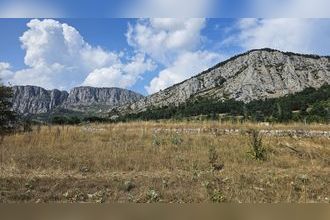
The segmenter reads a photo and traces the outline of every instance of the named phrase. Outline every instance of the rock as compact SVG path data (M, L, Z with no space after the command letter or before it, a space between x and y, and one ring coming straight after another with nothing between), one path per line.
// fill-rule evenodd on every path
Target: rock
M34 114L47 113L63 103L66 98L68 97L68 93L64 91L54 90L49 91L44 89L40 87L32 86L13 86L13 108L17 113L25 115L26 114Z
M84 112L89 111L100 112L107 111L111 108L122 105L135 102L144 97L137 93L128 90L116 88L104 88L82 87L73 88L69 93L65 91L53 90L48 90L35 86L13 86L13 110L22 115L32 115L46 113L50 113L56 109L63 109Z
M64 109L77 110L81 110L85 107L90 108L88 107L94 106L92 107L98 106L102 111L103 107L107 112L110 107L115 107L135 102L144 97L137 93L128 90L117 88L105 88L83 87L78 87L71 90L68 97L63 104Z
M325 84L330 84L330 57L323 57L315 55L305 55L292 53L269 49L258 49L236 56L213 67L187 80L152 95L146 97L132 104L117 109L117 111L124 113L136 113L144 111L149 108L155 108L173 105L177 106L192 98L204 97L222 100L233 99L247 103L253 100L282 97L288 94L299 92L309 87L318 88Z

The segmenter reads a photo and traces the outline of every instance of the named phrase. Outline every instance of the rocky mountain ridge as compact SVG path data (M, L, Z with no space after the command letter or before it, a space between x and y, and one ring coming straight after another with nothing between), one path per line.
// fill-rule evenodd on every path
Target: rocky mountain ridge
M132 104L119 107L117 111L125 113L137 113L152 108L157 108L172 105L177 106L193 98L204 97L221 100L233 99L239 101L249 102L253 100L271 98L275 98L294 93L299 92L309 87L318 88L325 84L330 84L330 56L307 55L284 52L266 48L249 51L233 57L193 77L159 92L144 98Z
M120 114L137 113L153 108L158 108L172 105L177 106L190 100L201 97L213 99L224 100L233 99L239 101L249 102L253 100L272 98L276 98L301 91L309 87L318 88L325 84L330 84L330 56L306 55L280 51L266 48L254 50L235 56L193 77L157 93L146 97L128 90L117 88L106 88L78 87L73 89L69 92L56 90L46 90L42 88L34 86L14 86L13 109L22 115L49 113L57 109L62 109L83 112L95 112Z
M83 87L79 87L73 88L70 92L57 90L47 90L43 88L35 86L13 86L13 110L22 115L37 114L49 113L57 109L61 109L86 112L87 111L106 111L110 108L126 104L135 102L144 97L143 96L132 91L118 88L105 88Z

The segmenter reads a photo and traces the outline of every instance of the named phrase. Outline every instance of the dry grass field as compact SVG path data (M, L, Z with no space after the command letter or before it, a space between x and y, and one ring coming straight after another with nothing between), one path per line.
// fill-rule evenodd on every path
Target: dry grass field
M258 203L279 202L316 202L329 203L330 195L330 136L309 137L290 135L262 135L262 141L257 137L254 143L261 145L263 159L258 160L254 156L251 143L252 135L244 131L253 130L310 130L330 132L330 127L326 125L281 124L269 126L265 125L210 122L168 122L142 122L111 124L95 124L76 126L50 126L34 127L33 132L27 133L20 133L5 137L1 144L0 202L42 202L156 202L175 203L208 202ZM211 128L224 129L239 129L238 133L225 133L211 130Z

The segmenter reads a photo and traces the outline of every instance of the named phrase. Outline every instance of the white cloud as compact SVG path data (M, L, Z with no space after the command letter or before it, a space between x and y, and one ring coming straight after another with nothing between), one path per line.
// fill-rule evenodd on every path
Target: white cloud
M4 81L9 78L12 77L13 73L10 69L11 67L11 65L9 63L5 62L0 62L0 81Z
M222 57L218 54L210 52L204 51L198 51L194 52L187 52L182 54L178 56L176 61L171 65L165 69L160 72L158 76L151 80L150 85L145 87L148 93L151 94L157 92L170 86L176 83L180 82L193 76L200 72L209 68L218 62Z
M11 67L10 63L4 62L0 62L0 72L6 70L10 69Z
M141 73L151 71L155 69L155 65L150 59L146 59L144 55L138 54L132 59L130 63L124 65L121 63L116 64L106 68L96 69L91 73L87 77L82 85L90 86L115 87L119 85L126 88L133 86L140 77Z
M130 25L127 34L128 43L140 52L146 54L156 61L162 64L164 67L157 76L152 79L149 85L145 86L145 88L149 94L151 94L174 84L182 81L208 68L220 60L220 55L206 50L201 49L204 37L201 33L206 24L206 20L193 18L188 19L168 18L156 18L152 19L139 19L135 25Z
M10 74L1 70L1 76L6 73L5 80L15 84L29 84L41 86L48 88L55 88L68 89L83 83L88 84L92 84L95 86L109 86L126 87L135 83L144 72L150 70L150 61L138 55L130 60L124 59L120 53L109 52L99 47L94 47L87 43L76 29L66 24L50 19L41 20L35 19L30 21L27 25L29 29L20 37L23 49L26 50L24 61L28 68L17 71ZM96 80L96 75L107 76L100 80ZM114 69L117 71L108 71L105 73L104 69ZM116 79L116 81L106 81L107 78L112 79ZM102 74L96 74L102 69ZM122 79L129 79L128 83Z
M175 60L176 56L184 51L190 51L199 47L202 40L201 31L205 26L205 19L197 19L193 18L189 19L161 18L155 18L153 19L147 19L139 20L134 26L130 25L126 34L129 45L133 46L138 50L147 54L157 61L167 65Z
M123 14L129 17L174 17L178 18L187 17L204 17L208 16L212 13L214 8L215 0L136 0L129 3L129 5L125 5L126 9L125 7Z
M268 47L286 51L305 53L327 54L330 49L330 44L328 38L330 31L329 21L322 19L242 19L237 23L238 34L230 37L225 41L226 44L237 45L241 47L245 50L251 49Z

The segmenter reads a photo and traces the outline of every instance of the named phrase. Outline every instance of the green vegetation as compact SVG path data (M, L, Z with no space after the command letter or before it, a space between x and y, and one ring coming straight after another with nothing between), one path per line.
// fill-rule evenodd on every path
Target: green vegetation
M0 135L2 136L14 130L17 124L17 117L15 113L11 109L12 104L11 101L12 95L12 91L10 87L5 87L7 86L0 85Z
M59 125L77 125L83 123L102 123L109 122L109 120L105 118L94 116L85 117L71 116L67 116L63 115L65 116L55 116L51 118L49 122L52 124Z
M284 122L297 121L309 123L312 122L323 122L328 123L330 119L330 85L325 85L318 89L308 88L301 92L289 95L283 97L263 100L257 100L246 104L240 101L230 100L222 101L202 98L192 99L186 103L179 106L170 106L161 108L149 109L147 111L136 114L125 115L117 119L120 121L143 120L174 119L180 119L203 116L208 119L237 118L241 120L277 122Z
M249 132L250 134L250 143L251 151L249 151L249 153L254 159L259 160L266 160L266 150L263 146L262 139L262 137L259 131L254 129L253 129Z

